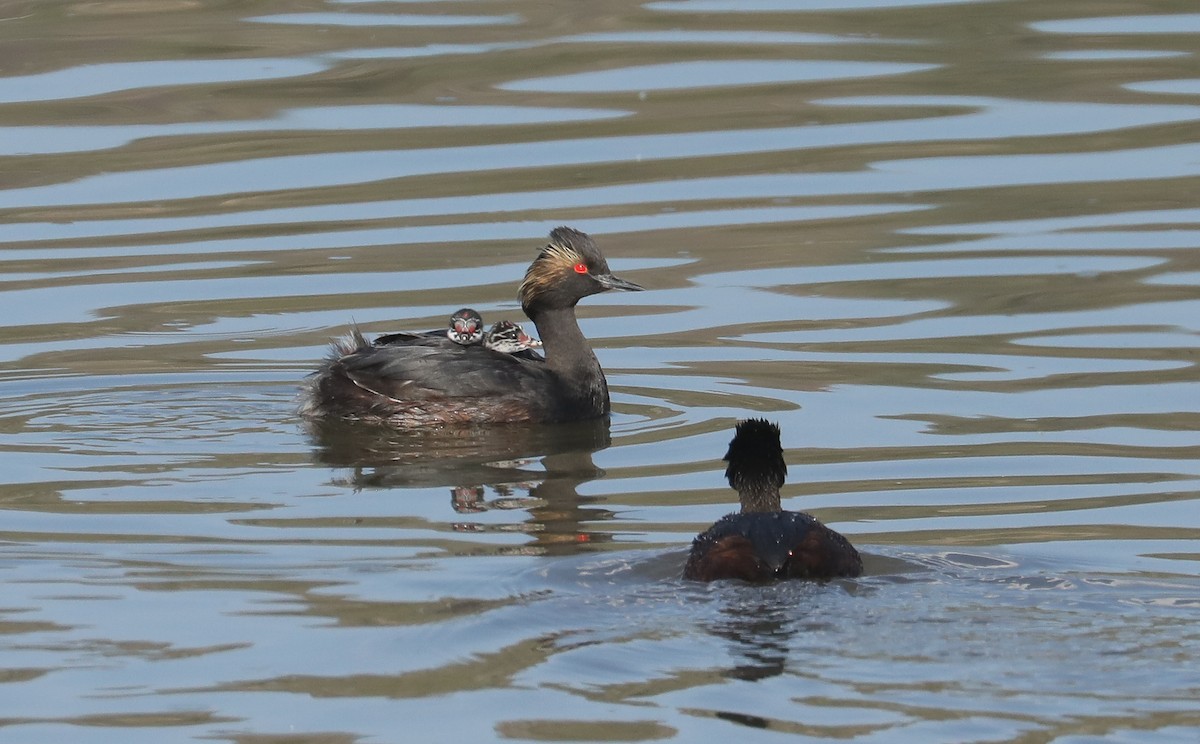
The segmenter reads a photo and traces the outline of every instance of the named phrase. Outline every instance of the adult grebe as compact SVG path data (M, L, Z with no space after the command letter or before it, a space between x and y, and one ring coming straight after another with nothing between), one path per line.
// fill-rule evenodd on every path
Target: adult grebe
M695 538L684 571L684 578L703 581L732 578L755 582L779 579L823 579L860 576L863 566L859 554L845 537L825 526L809 514L781 510L780 490L787 472L778 426L761 419L749 419L739 423L724 460L728 462L726 478L739 495L741 512L727 515Z
M328 358L307 384L301 414L311 417L334 417L380 421L403 428L442 424L573 421L606 415L611 409L605 376L575 317L575 304L584 297L609 290L640 291L641 287L612 275L602 253L588 235L567 227L558 227L528 269L518 293L524 312L536 325L545 350L545 360L524 359L479 345L405 343L400 340L380 346L369 344L355 328L349 337L335 342Z

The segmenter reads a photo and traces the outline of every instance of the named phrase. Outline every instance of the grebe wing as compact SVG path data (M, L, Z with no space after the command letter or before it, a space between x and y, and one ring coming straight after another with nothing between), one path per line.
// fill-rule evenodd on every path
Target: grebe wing
M424 332L395 332L381 335L372 340L372 345L377 347L418 343L423 344L439 344L443 341L448 344L453 343L447 336L445 331L428 331Z
M477 397L506 396L535 398L546 393L554 384L554 377L542 361L530 361L480 346L469 346L414 343L361 348L339 360L339 365L348 378L361 387L398 400L437 397Z

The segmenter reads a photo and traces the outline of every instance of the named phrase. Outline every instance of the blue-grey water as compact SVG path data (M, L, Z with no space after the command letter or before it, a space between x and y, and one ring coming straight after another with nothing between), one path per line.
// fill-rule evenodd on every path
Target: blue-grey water
M620 3L122 0L5 4L0 22L0 741L17 743L610 741L1195 742L1200 736L1200 83L1194 1L678 0ZM437 328L463 304L493 319L522 319L515 288L549 230L562 223L596 235L615 272L650 291L586 298L578 311L614 390L611 423L410 434L350 425L307 426L295 415L299 384L351 322L370 332ZM785 506L814 513L860 546L868 574L827 584L699 585L678 579L690 537L733 507L720 459L739 417L779 421L790 469Z

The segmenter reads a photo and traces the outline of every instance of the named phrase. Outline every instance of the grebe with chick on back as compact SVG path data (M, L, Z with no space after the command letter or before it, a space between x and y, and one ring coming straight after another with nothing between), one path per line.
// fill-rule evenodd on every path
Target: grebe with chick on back
M611 410L606 378L575 317L575 306L581 298L610 290L635 291L643 287L613 276L602 253L590 236L566 226L551 231L549 242L530 265L518 293L523 310L537 328L546 358L529 359L476 344L430 344L398 338L382 345L369 344L356 328L349 337L335 342L327 359L307 383L301 408L302 416L368 420L406 429L431 425L570 421L601 417Z
M759 582L781 579L824 579L859 576L863 569L861 556L845 537L822 524L810 514L782 510L780 492L787 473L778 426L762 419L748 419L738 423L735 435L724 458L728 464L725 474L731 486L738 492L741 510L725 516L694 539L683 575L685 579L704 581L731 579Z

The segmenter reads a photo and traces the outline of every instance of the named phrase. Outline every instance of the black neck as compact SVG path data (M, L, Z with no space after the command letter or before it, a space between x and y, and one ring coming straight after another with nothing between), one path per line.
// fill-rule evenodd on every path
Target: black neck
M578 324L573 307L567 308L539 309L526 308L527 313L535 324L542 342L547 367L556 372L563 389L575 400L577 405L595 415L602 415L609 412L609 397L606 381L599 363Z
M742 483L738 492L741 505L741 512L745 513L752 512L772 512L781 510L781 499L778 487L766 481L750 481Z

